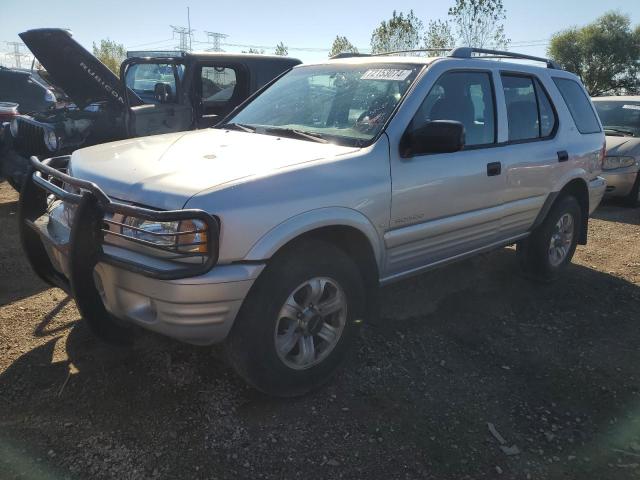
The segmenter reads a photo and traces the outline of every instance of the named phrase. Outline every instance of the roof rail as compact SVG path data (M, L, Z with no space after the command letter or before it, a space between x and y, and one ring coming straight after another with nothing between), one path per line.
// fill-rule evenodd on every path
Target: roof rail
M451 52L450 57L457 58L472 58L473 54L484 54L490 56L493 58L508 58L528 60L541 62L546 64L547 68L561 70L563 69L561 65L551 59L512 52L479 48L467 47L458 47Z
M342 52L337 54L330 57L330 59L352 58L353 57L367 57L372 55L370 54L354 52Z
M371 56L380 56L393 55L401 53L416 53L427 52L425 53L434 52L449 52L453 49L449 48L425 48L421 49L414 49L402 50L386 52L371 54Z

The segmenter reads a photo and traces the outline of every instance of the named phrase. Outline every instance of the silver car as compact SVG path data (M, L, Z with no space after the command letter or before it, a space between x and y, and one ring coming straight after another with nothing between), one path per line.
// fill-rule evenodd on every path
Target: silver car
M616 97L601 97L593 98L594 105L604 126L607 144L607 151L603 166L603 176L607 183L606 196L622 198L627 206L637 207L640 200L640 96L618 96Z
M38 275L71 293L83 317L98 335L113 342L131 339L131 323L196 345L223 342L237 372L256 388L275 395L299 395L327 381L354 342L359 325L374 311L377 287L486 251L517 243L518 259L528 275L546 281L554 279L571 260L577 244L586 243L588 219L604 195L605 183L600 175L605 145L601 124L579 79L546 59L547 68L477 57L477 53L523 58L511 53L462 48L445 57L391 56L342 57L319 64L295 67L237 110L216 128L133 139L86 148L64 157L32 161L35 171L22 191L20 215L25 251Z

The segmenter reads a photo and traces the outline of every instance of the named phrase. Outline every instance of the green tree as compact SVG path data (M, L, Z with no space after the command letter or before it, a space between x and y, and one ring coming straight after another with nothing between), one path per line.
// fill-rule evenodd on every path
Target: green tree
M381 53L404 50L418 49L423 35L424 26L421 20L416 17L412 9L406 15L401 11L398 15L394 9L391 19L382 22L374 31L371 38L371 47L372 53Z
M275 55L282 56L287 56L288 54L288 47L283 44L283 42L280 42L276 47L274 53Z
M506 11L501 0L456 0L454 6L450 8L448 13L456 26L457 33L460 43L466 46L481 48L506 48L510 41L506 36L504 30L504 22L506 18Z
M587 89L592 96L627 93L640 93L640 25L633 30L629 16L614 12L608 12L593 22L581 28L572 28L556 33L552 38L548 52L549 56L560 63L563 67L579 76Z
M452 31L451 24L446 21L439 20L435 21L430 21L427 28L424 38L424 46L428 49L441 49L444 51L451 49L455 46L455 38Z
M358 49L344 36L337 36L333 42L331 49L329 53L329 57L332 57L341 53L358 53Z
M117 75L119 75L120 66L126 57L126 49L123 44L119 44L114 41L107 39L102 39L98 46L94 41L92 50L95 57Z

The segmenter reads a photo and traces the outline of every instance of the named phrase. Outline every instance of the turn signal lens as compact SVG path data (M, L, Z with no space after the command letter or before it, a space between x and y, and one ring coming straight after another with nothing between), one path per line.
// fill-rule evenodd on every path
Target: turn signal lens
M207 235L206 226L202 221L196 220L187 220L180 222L178 231L182 234L177 235L177 245L178 249L184 252L189 252L208 253Z

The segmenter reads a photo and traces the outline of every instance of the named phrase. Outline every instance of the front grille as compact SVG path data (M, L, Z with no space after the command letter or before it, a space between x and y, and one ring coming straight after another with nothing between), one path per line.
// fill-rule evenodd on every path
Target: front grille
M40 126L22 118L18 118L18 135L14 142L18 150L27 155L44 155L50 153L44 142L44 129Z

